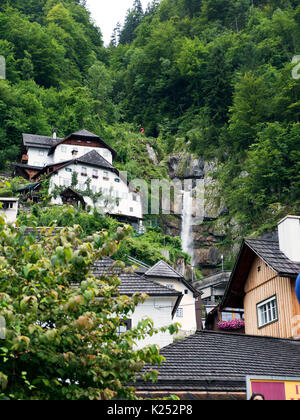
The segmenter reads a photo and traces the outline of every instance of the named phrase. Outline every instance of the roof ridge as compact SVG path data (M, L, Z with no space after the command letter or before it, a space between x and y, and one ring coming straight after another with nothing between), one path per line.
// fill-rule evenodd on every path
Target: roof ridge
M274 239L275 240L270 239L258 238L246 238L243 240L247 241L251 240L251 241L255 240L253 241L262 241L266 242L279 243L279 241Z
M197 330L195 334L193 335L200 334L215 334L230 336L237 336L251 338L265 339L277 341L289 342L294 343L300 345L300 340L298 340L291 338L287 338L275 337L264 335L247 334L243 333L234 333L226 331L221 331L201 330Z
M154 271L155 268L161 264L163 264L173 271L178 277L183 278L184 278L183 275L182 275L178 272L170 265L163 260L161 260L159 261L145 273L146 276L148 272Z
M91 150L83 155L79 157L74 159L74 161L79 161L85 157L89 155L97 154L97 157L101 160L105 161L110 167L116 169L110 162L101 155L94 149Z

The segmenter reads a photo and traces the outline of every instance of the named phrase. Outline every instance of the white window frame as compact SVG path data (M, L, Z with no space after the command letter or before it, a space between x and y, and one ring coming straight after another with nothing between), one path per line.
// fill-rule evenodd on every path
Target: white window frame
M278 313L278 308L277 299L276 295L273 296L257 304L257 316L258 328L262 328L270 324L278 321L279 320Z
M176 317L179 318L183 318L184 316L184 309L181 307L179 307L176 312Z

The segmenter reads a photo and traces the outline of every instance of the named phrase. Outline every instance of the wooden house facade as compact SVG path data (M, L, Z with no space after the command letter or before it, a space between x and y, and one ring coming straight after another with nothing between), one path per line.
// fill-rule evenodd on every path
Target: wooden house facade
M279 240L249 239L244 240L221 305L221 310L227 307L244 309L245 329L246 334L276 337L281 338L300 338L300 306L297 299L295 289L296 279L300 271L300 262L290 260L283 250L285 245L281 243L282 239L279 235Z

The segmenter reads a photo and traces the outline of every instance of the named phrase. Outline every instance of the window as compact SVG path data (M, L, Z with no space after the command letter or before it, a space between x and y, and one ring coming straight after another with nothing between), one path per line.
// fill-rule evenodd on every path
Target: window
M13 209L14 205L14 202L2 202L2 209L6 210L11 209Z
M65 168L65 169L66 172L70 172L71 174L72 170L71 168Z
M130 208L130 212L133 213L134 210L131 206Z
M115 178L114 180L116 183L120 183L120 179L119 178Z
M103 180L109 181L109 173L106 171L104 171L103 174Z
M62 153L66 153L67 151L67 146L61 146L61 151Z
M261 328L271 323L278 321L278 311L276 295L266 300L258 304L257 303L257 307L258 327Z
M137 201L137 195L135 194L133 194L132 199L133 197L133 201Z
M178 308L176 312L176 316L179 318L183 318L183 308Z
M93 176L92 174L93 178L98 179L99 178L98 174L98 170L97 169L93 169Z
M81 170L81 175L83 176L87 176L87 168L86 167L82 167Z
M122 335L120 334L124 333L132 328L132 321L130 320L126 320L128 321L121 321L121 322L120 326L117 327L117 331L118 335Z

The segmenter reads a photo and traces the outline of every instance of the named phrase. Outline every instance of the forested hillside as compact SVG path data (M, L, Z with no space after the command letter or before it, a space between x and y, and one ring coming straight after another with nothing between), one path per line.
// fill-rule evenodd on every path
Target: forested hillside
M136 176L149 178L166 176L166 156L179 149L218 163L217 177L220 196L224 198L229 213L228 217L237 219L247 234L263 227L272 228L279 218L289 212L297 211L300 203L300 81L292 77L293 57L300 54L300 0L171 0L153 1L146 11L142 10L139 0L135 0L123 27L116 26L109 48L103 46L101 31L93 23L83 1L67 0L0 0L0 54L7 59L7 80L0 80L0 164L3 169L8 162L19 160L19 146L22 132L49 135L56 126L60 137L83 127L100 135L119 150L118 166ZM150 144L157 153L161 166L154 165L147 155L146 143ZM141 127L145 128L145 135L138 134Z

